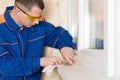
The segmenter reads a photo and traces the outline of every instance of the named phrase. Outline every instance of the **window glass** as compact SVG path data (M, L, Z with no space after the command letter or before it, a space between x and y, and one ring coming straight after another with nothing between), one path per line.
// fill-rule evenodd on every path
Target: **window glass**
M90 48L101 49L103 49L104 43L104 38L103 40L104 32L104 0L89 0L89 4L87 5L89 5L88 9L89 9L90 23Z

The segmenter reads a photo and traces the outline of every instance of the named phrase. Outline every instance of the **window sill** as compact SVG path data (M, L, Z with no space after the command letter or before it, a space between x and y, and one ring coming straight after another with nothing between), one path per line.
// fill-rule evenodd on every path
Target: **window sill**
M58 72L61 76L63 79L64 80L111 80L107 78L107 58L105 52L104 54L104 50L88 49L86 49L81 51L76 51L77 55L78 56L75 56L76 65L74 66L70 66L66 65L62 67L60 67L58 68Z

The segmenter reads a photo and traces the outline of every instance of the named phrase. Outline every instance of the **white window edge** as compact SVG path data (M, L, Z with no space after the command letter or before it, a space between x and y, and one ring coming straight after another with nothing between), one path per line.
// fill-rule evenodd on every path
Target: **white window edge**
M77 44L81 44L79 45L77 45L77 49L80 50L87 48L91 47L90 46L90 35L89 37L90 31L89 21L88 17L89 19L89 14L85 14L89 12L88 11L87 9L89 8L85 8L89 6L85 4L88 3L88 0L79 0L78 5L79 3L79 11L78 16L79 14L79 20L78 25L79 23L78 32L78 40Z
M107 57L108 71L108 77L114 77L115 76L114 71L115 71L114 68L114 59L115 55L114 57L115 53L115 49L114 51L115 45L114 47L115 43L115 42L114 38L115 40L114 36L115 38L114 29L115 28L114 25L115 27L114 20L115 20L114 15L114 0L106 0L104 6L105 4L105 23L107 23L103 25L105 25L104 30L104 49L106 54L107 52Z

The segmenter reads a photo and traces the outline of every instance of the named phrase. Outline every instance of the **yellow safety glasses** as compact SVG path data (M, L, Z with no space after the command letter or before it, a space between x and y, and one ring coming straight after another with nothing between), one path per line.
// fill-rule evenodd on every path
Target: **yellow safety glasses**
M42 16L42 15L38 17L33 17L35 16L30 15L23 10L16 4L16 7L19 9L28 16L28 19L32 21L35 21L41 18Z

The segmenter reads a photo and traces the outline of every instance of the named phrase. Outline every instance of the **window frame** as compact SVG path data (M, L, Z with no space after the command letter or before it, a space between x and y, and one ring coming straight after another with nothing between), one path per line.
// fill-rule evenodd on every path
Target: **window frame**
M115 15L114 11L115 7L115 1L113 0L106 0L104 5L105 5L104 13L105 17L104 19L105 23L104 21L104 26L107 26L105 27L104 28L104 48L103 50L105 55L106 53L106 58L107 58L106 60L107 72L106 72L108 77L114 77L115 75L115 26L114 28L115 24ZM78 10L79 10L78 13L79 20L78 21L78 25L79 25L78 29L78 33L77 37L78 35L77 44L77 49L78 51L85 50L85 49L90 47L90 38L89 33L90 35L89 19L87 18L89 18L89 14L86 14L87 10L88 12L87 8L86 10L84 9L89 6L87 4L88 2L88 0L78 0L78 5L79 3ZM71 34L74 33L74 26L73 22L74 18L74 13L73 15L74 8L73 6L74 0L70 0L69 5L69 31Z

